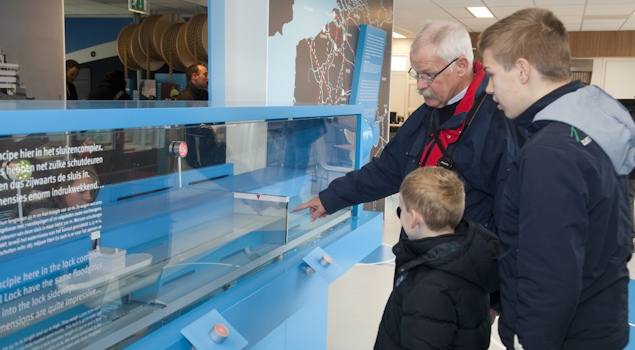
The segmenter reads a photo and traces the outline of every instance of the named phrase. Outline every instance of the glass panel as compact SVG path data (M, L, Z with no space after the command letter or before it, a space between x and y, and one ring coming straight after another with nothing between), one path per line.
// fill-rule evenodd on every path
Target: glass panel
M247 278L323 232L351 213L345 210L311 223L308 211L293 212L292 208L315 196L333 180L352 170L355 153L355 116L211 125L198 125L7 136L0 138L0 343L5 346L45 349L80 349L139 320L153 320L134 332L146 332L169 320L156 320L151 317L157 310L170 310L171 316L179 315Z

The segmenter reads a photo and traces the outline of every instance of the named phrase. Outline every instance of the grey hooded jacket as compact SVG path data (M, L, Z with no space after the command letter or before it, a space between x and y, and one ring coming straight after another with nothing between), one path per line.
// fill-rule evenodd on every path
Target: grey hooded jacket
M628 290L629 276L626 264L631 255L630 227L631 218L626 176L633 168L635 161L635 126L631 117L619 103L597 87L585 87L578 81L560 87L533 104L514 121L528 131L530 137L511 165L497 212L500 243L499 269L502 311L498 330L505 345L512 350L516 339L517 348L546 350L551 349L623 349L628 342Z

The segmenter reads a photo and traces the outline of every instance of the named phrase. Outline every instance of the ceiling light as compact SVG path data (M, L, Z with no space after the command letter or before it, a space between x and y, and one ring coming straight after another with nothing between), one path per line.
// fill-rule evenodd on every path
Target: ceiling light
M476 18L490 18L494 17L487 7L467 7L467 10L473 14Z
M407 38L405 36L395 32L393 32L392 37L395 38L399 39L403 38Z

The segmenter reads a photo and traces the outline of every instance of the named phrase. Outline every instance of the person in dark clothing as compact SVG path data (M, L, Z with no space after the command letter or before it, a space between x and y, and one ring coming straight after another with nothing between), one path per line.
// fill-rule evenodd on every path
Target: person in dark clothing
M130 95L125 92L126 86L125 73L121 70L114 69L107 72L98 88L90 92L88 96L88 100L130 100Z
M441 160L451 159L452 164L447 164L465 181L466 203L465 217L494 230L493 207L497 189L507 174L507 165L516 154L519 143L523 143L523 134L505 118L485 91L488 80L480 62L474 61L470 38L466 30L453 22L428 22L420 31L412 43L410 59L412 66L410 73L417 81L417 86L426 102L412 114L386 146L380 156L361 168L333 181L328 188L311 200L293 210L309 209L312 214L311 221L337 211L345 207L384 198L397 192L405 176L418 167L439 165Z
M78 96L75 85L73 83L77 77L80 71L80 66L78 62L74 60L66 60L66 82L67 100L78 100Z
M201 124L200 126L189 126L186 130L186 141L189 151L186 157L187 164L194 168L199 168L226 163L226 147L225 143L217 141L218 132L224 132L224 127ZM187 87L178 95L177 100L208 100L208 71L203 65L194 64L186 69Z
M626 264L631 256L630 232L631 218L627 191L628 175L635 166L635 124L625 108L597 86L585 87L580 81L570 82L570 52L569 39L565 26L550 10L531 8L516 12L487 28L480 36L479 46L490 81L487 90L509 118L528 131L530 137L510 166L508 179L502 188L498 216L498 233L500 241L499 272L502 310L499 321L499 334L507 349L542 350L623 349L629 342L628 306L629 273Z
M208 85L208 71L203 65L195 64L187 68L185 73L187 80L187 87L181 92L177 98L177 100L208 100L208 93L207 89Z
M499 247L496 235L470 220L462 220L465 203L465 195L462 182L452 171L439 167L424 167L416 170L407 175L400 188L400 219L407 236L393 247L393 252L403 262L396 272L393 290L389 298L380 324L374 350L391 349L457 349L486 350L489 345L491 324L488 293L498 289L497 257Z

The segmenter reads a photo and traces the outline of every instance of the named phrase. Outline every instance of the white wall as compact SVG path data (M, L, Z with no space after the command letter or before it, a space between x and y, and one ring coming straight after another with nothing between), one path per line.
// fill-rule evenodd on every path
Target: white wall
M406 117L423 103L424 101L422 96L416 93L416 81L410 78L406 72L402 72L392 71L391 90L391 111L396 112L398 116L402 116ZM393 39L393 56L407 56L407 69L410 68L409 56L412 39Z
M20 67L20 79L26 89L27 95L39 100L56 100L65 99L64 19L63 0L0 0L0 22L2 26L2 35L0 35L0 47L7 56L8 63L18 63Z
M226 0L224 4L225 8L225 102L229 105L248 105L254 103L263 105L266 100L267 45L268 27L268 0ZM265 167L265 160L267 132L266 123L245 123L227 128L227 134L228 162L235 163L235 174L256 170Z
M409 56L410 48L410 47L412 43L412 39L393 39L392 54L395 55L404 55Z
M225 101L230 102L241 102L245 103L254 102L264 103L266 99L267 46L268 30L268 0L243 0L237 1L225 0L225 80L226 84Z
M599 86L616 99L635 99L635 58L594 58L593 70L591 84Z
M397 116L405 116L405 106L404 101L406 94L406 72L396 71L392 71L391 74L390 109L391 112L397 112Z

